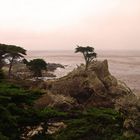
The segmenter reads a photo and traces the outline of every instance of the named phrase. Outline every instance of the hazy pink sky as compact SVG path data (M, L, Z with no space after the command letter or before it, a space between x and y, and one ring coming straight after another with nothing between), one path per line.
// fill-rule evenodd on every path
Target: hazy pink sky
M95 47L97 49L102 49L106 50L111 49L130 49L134 50L139 49L140 51L140 0L0 0L0 43L10 44L14 44L25 48L28 50L57 50L61 49L69 50L74 49L76 45L80 45L85 46L87 45Z

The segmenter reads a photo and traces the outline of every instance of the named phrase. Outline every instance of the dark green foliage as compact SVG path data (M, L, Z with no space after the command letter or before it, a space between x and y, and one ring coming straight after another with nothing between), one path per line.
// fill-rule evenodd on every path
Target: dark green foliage
M9 74L8 72L9 78L11 77L11 73L12 67L14 61L20 58L21 58L25 57L23 56L26 55L26 50L20 47L13 45L8 45L8 51L6 55L5 54L6 59L7 57L10 63L9 66Z
M32 107L34 100L38 99L43 93L39 91L35 90L25 90L19 86L11 84L12 83L2 82L0 84L0 140L18 140L23 132L24 132L24 128L26 128L26 126L34 126L38 125L42 122L44 122L46 124L50 118L53 118L58 117L63 118L67 116L67 113L61 112L54 109L48 108L46 108L42 110L37 110ZM46 125L43 126L45 132L47 128L47 127L47 125ZM39 136L42 137L44 136Z
M8 74L10 79L11 75L11 71L12 67L14 61L20 58L21 58L25 57L23 56L26 55L26 50L21 47L13 45L0 44L0 70L3 66L3 64L2 64L5 59L9 60L9 73Z
M95 58L97 57L97 53L94 52L94 48L89 46L86 47L78 46L77 47L75 50L75 53L78 53L79 52L83 54L85 61L86 65L85 69L86 71L89 65L94 59Z
M123 116L114 110L113 109L99 108L92 108L84 111L78 110L72 110L68 112L64 112L51 108L47 107L41 110L33 109L33 102L43 94L39 91L24 90L22 87L5 82L0 82L0 140L16 140L20 139L21 134L26 133L26 127L29 126L32 128L39 125L43 122L43 131L37 135L32 136L32 140L75 140L73 139L80 140L93 140L91 139L98 140L138 140L139 136L134 137L130 138L123 137ZM67 127L61 130L55 134L51 135L46 134L48 127L48 123L50 120L61 122L61 121L65 123Z
M115 111L114 111L111 109L98 109L94 108L84 112L84 113L79 116L79 118L73 119L71 119L67 121L66 122L68 126L66 129L57 134L54 138L54 139L59 140L70 140L74 139L79 140L92 140L93 138L96 140L114 140L114 138L116 138L122 135L122 123L123 121L121 115Z
M50 119L48 118L59 117L64 117L62 118L67 117L68 114L66 112L62 112L52 108L48 108L48 107L44 109L40 111L40 112L39 116L46 119L46 118Z
M25 103L27 104L31 104L33 100L37 99L41 94L40 92L35 90L36 91L31 90L33 91L29 90L23 90L21 87L10 84L4 83L0 83L0 100L2 100L3 99L6 104L6 100L8 104L9 103L13 103L13 102L18 105L19 104Z
M27 63L26 61L26 63L30 70L33 72L34 76L39 77L43 76L42 75L42 70L46 70L47 68L47 63L42 59L35 59L31 60L31 61Z
M2 134L0 131L0 140L9 140L9 138L3 135Z
M18 133L17 126L16 116L14 116L10 113L9 109L8 111L5 107L0 106L0 115L1 113L0 120L0 130L2 133L4 135L8 137L12 137L10 138L15 139L16 138Z
M20 128L22 128L22 126L28 125L37 122L34 120L37 120L37 112L33 110L33 108L29 105L32 105L34 100L41 96L42 94L41 92L37 91L33 91L25 90L18 86L5 82L1 82L0 85L0 138L3 140L3 139L8 140L14 140L19 139L20 136L22 131Z

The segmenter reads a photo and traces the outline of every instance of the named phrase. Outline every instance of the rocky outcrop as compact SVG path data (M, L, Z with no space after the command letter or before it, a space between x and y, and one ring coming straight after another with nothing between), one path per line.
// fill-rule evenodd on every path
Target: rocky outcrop
M54 71L58 68L63 68L64 70L65 67L63 65L55 63L47 63L47 70L50 71Z
M45 125L47 124L42 123L38 125L34 126L26 126L28 127L24 128L24 131L20 138L23 140L29 140L33 139L33 137L37 136L37 135L45 133L47 135L51 135L56 133L62 130L63 129L64 129L68 126L63 122L48 122L47 125L47 129L45 132L44 128L44 124Z
M45 102L44 106L49 106L64 109L62 110L67 110L74 109L72 108L83 106L81 107L87 108L96 107L113 108L125 115L124 120L125 118L124 124L125 136L132 136L133 133L140 133L140 122L139 124L140 120L139 121L140 115L140 102L130 89L126 84L122 82L117 80L114 76L111 75L108 68L108 64L107 60L103 60L105 61L96 61L92 63L89 67L87 71L86 72L84 66L81 66L74 70L66 76L56 80L46 82L46 89L48 89L50 93L45 95L39 100L45 100L43 101ZM40 105L41 104L43 105L42 101L41 101ZM47 99L45 96L48 96ZM39 104L36 105L39 106Z
M78 105L75 99L69 96L65 96L61 94L62 95L58 94L53 94L49 92L45 94L41 97L41 98L36 101L34 105L35 108L39 108L40 110L40 108L51 107L59 109L64 111L68 111L72 109L77 107L78 109Z
M67 127L65 123L64 125L64 122L55 122L51 123L48 123L48 127L47 134L51 135L56 133L63 129L65 129Z
M84 66L82 66L76 69L70 73L66 76L54 81L47 83L47 85L52 94L59 95L69 96L75 98L78 103L83 105L86 107L94 107L92 106L101 107L114 107L116 100L121 97L129 94L133 94L130 89L127 88L126 85L119 82L117 80L114 76L111 75L108 69L108 63L106 59L105 61L101 62L97 61L92 63L87 71L84 70Z

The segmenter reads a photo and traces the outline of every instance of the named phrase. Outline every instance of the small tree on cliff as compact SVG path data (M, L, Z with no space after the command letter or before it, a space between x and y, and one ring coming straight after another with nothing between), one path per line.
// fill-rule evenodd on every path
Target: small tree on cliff
M38 77L42 77L42 70L46 70L47 68L47 63L42 59L34 59L29 62L26 62L26 64L32 72L33 72L34 76Z
M85 69L86 70L87 70L89 65L94 59L95 58L97 57L97 53L94 52L94 48L89 46L85 47L79 46L77 44L77 48L75 49L75 53L78 53L79 52L83 54L85 61L85 66L86 64Z

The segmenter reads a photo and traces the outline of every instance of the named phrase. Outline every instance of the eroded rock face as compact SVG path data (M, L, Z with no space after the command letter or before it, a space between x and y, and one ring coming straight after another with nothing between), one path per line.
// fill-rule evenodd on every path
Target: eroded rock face
M103 62L97 61L93 62L89 67L88 71L85 71L83 66L80 67L76 69L70 73L66 76L57 80L52 82L50 88L51 93L60 95L70 96L76 99L78 103L83 105L86 107L94 107L92 106L101 107L114 107L114 106L116 99L120 97L120 96L124 96L130 93L131 91L124 85L118 82L116 78L110 74L109 70L108 69L108 64L107 60L101 61Z
M39 99L35 102L34 107L37 108L42 109L40 108L50 107L57 108L64 111L68 111L72 109L73 108L79 107L78 106L78 105L75 99L69 96L65 96L61 94L62 95L57 94L53 94L49 92L48 92L45 94Z
M95 71L96 74L99 79L102 79L109 75L110 75L110 73L108 67L108 61L106 60L102 61L96 61L92 63L89 67L89 71Z

